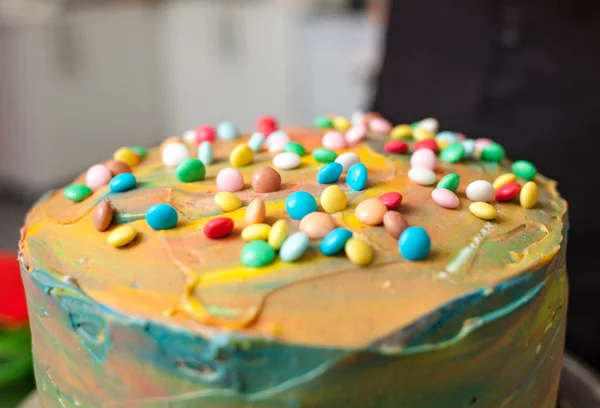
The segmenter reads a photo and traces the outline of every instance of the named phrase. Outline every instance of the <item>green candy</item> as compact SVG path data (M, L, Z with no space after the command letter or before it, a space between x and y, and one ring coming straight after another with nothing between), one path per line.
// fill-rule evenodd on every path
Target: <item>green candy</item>
M512 168L513 173L519 177L526 180L533 180L537 174L537 170L535 166L530 162L526 160L518 160L513 163Z
M317 128L324 129L329 129L334 127L333 122L331 119L325 116L319 116L314 120L314 124Z
M465 147L460 143L456 143L448 146L441 151L440 155L440 159L445 162L452 163L456 163L460 161L464 158L465 154Z
M68 199L74 202L80 202L91 195L92 195L93 191L87 186L83 184L74 184L70 185L64 189L64 196Z
M438 182L437 187L438 188L443 188L454 192L458 189L460 182L460 177L458 174L454 173L450 173L445 176Z
M505 151L503 147L498 143L492 142L484 147L481 153L481 159L485 161L495 162L499 162L503 160L505 156Z
M177 166L176 171L176 175L178 180L185 183L190 182L194 182L204 180L206 173L206 169L204 164L199 160L195 158L188 158Z
M334 161L337 157L337 153L334 151L329 149L323 148L316 148L312 153L313 158L318 162L321 163L329 163Z
M139 155L142 158L140 159L144 159L146 158L148 154L148 150L146 148L139 146L131 146L130 149L131 150L135 153Z
M244 246L241 255L241 260L243 264L249 267L261 267L270 264L275 259L275 251L266 241L252 241Z
M299 154L297 155L302 156L306 155L306 149L300 144L296 142L289 142L284 145L283 150L285 152L289 152Z

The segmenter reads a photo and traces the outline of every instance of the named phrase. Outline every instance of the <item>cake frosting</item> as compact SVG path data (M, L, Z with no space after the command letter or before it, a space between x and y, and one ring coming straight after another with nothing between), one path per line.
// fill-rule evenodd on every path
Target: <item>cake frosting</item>
M451 163L438 161L435 170L437 179L451 172L460 176L458 209L442 208L431 199L433 188L410 181L411 155L386 152L387 135L373 134L336 153L354 152L368 170L368 182L361 192L347 187L344 174L337 182L347 196L347 209L330 215L337 226L346 228L372 248L374 257L367 266L357 266L344 255L326 256L319 250L320 240L311 240L307 252L296 262L278 260L259 268L245 266L239 258L246 243L240 238L249 202L260 197L265 203L267 225L284 218L291 233L298 231L300 222L291 219L285 208L287 196L302 190L319 199L327 185L316 182L321 164L309 154L322 145L324 129L284 128L284 133L307 149L297 168L279 171L282 183L277 192L259 193L251 187L252 174L262 167L272 165L273 153L257 151L251 164L239 168L246 185L236 194L244 207L225 213L215 203L217 173L230 166L229 155L235 147L248 141L250 135L213 142L214 156L203 181L184 183L177 179L175 168L164 165L160 148L153 148L132 171L138 182L133 190L115 193L106 185L95 189L92 195L77 203L65 197L62 190L52 191L40 199L27 216L20 243L22 274L28 297L38 389L44 407L341 407L555 407L564 344L567 291L565 244L567 206L556 190L556 183L539 174L534 178L540 195L534 208L525 208L517 202L492 202L499 216L490 222L473 216L465 188L475 180L493 181L512 170L508 159L499 163L473 158ZM381 226L368 226L356 219L355 208L364 200L399 191L404 197L397 210L410 225L423 227L431 238L431 251L423 261L409 262L398 251L398 241ZM156 231L145 220L147 209L162 202L174 207L180 219L174 228ZM223 215L235 221L233 233L221 239L209 239L203 231L208 222ZM138 233L134 241L120 249L107 244L107 234L119 225L132 226ZM95 229L93 211L104 200L116 211L107 232ZM198 148L194 141L181 141L195 157ZM72 184L85 184L85 173Z

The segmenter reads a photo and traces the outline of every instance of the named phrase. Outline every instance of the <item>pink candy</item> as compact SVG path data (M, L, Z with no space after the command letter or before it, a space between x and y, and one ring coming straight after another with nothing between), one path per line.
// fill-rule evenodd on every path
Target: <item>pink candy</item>
M459 205L459 200L455 193L449 190L442 188L437 188L432 191L431 195L434 202L440 206L444 208L453 209L457 208Z
M367 132L366 126L362 124L357 124L352 127L346 132L345 139L348 144L351 145L358 143L364 140L366 136Z
M343 149L347 147L347 143L345 138L343 134L337 131L328 131L323 136L321 142L324 147L335 150L338 149Z
M493 142L491 139L485 138L479 138L475 140L475 150L476 152L480 152L489 144Z
M412 154L410 164L411 162L411 167L416 168L424 168L434 170L437 161L435 153L429 149L419 149Z
M375 117L370 120L368 124L369 125L369 129L374 133L379 134L385 134L389 133L392 127L390 122L380 117Z
M109 169L103 164L96 164L89 168L86 174L86 185L93 190L95 190L107 184L112 179L112 175Z
M217 186L220 191L229 192L236 192L242 190L244 187L244 180L242 174L237 169L231 168L225 168L218 173L216 178L216 182Z

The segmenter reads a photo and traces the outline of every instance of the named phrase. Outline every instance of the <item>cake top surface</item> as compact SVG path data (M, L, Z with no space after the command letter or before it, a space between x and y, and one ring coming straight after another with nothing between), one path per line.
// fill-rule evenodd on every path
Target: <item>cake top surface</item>
M530 162L508 162L500 146L485 139L472 140L451 132L438 133L426 122L392 128L375 115L351 125L320 117L319 128L282 128L264 139L259 135L239 135L232 124L219 125L215 142L212 129L204 127L185 135L183 139L170 138L156 149L125 148L115 152L115 160L95 166L64 189L50 192L35 205L27 217L20 245L24 264L32 271L43 271L78 286L88 296L113 311L184 328L208 337L225 332L269 338L291 343L354 348L367 346L390 337L454 301L480 291L493 291L498 285L546 265L560 250L567 206L556 191L555 183L536 173ZM356 153L344 157L364 164L339 172L337 166L325 163L344 153ZM394 193L383 199L395 212L382 225L381 195L400 192L403 201ZM434 185L430 179L431 142L442 150L435 159ZM301 191L316 198L318 214L311 214L311 201ZM235 192L237 171L243 176L243 186ZM282 178L278 187L274 174L264 166L273 167ZM120 173L123 162L130 162L131 172ZM324 239L333 228L347 229ZM483 180L497 185L488 198L490 183L475 182ZM233 195L215 195L225 189L234 190ZM197 161L182 159L200 157L206 166L199 166ZM404 223L422 228L406 230ZM364 168L369 173L362 188ZM443 191L435 188L442 178ZM471 199L491 202L473 204ZM245 229L257 220L260 225Z

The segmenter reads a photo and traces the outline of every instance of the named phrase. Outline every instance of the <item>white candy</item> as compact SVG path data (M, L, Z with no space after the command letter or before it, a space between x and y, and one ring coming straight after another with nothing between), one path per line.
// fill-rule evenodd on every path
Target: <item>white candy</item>
M162 153L162 160L165 165L171 167L175 167L177 166L188 158L189 158L189 152L187 147L183 143L170 143L165 146Z
M214 155L212 145L211 143L207 141L203 141L200 145L198 149L198 159L203 162L205 166L212 164L214 161Z
M291 152L284 152L276 155L273 159L273 165L277 168L283 170L290 170L296 168L300 165L301 158L298 154Z
M419 122L418 127L425 130L429 131L435 134L438 132L439 127L439 123L437 119L433 118L425 118Z
M409 171L408 175L410 180L415 183L421 185L427 186L435 184L436 180L436 174L431 170L427 168L414 167Z
M467 198L473 201L478 202L488 202L492 201L495 195L495 191L493 186L490 182L483 180L478 180L469 184L466 189L466 194Z
M185 142L192 143L196 141L196 131L194 130L187 130L189 131L184 132L182 136L182 138Z
M360 162L360 157L355 153L351 152L347 152L342 154L335 159L335 162L341 164L343 168L343 171L346 172L351 166Z

